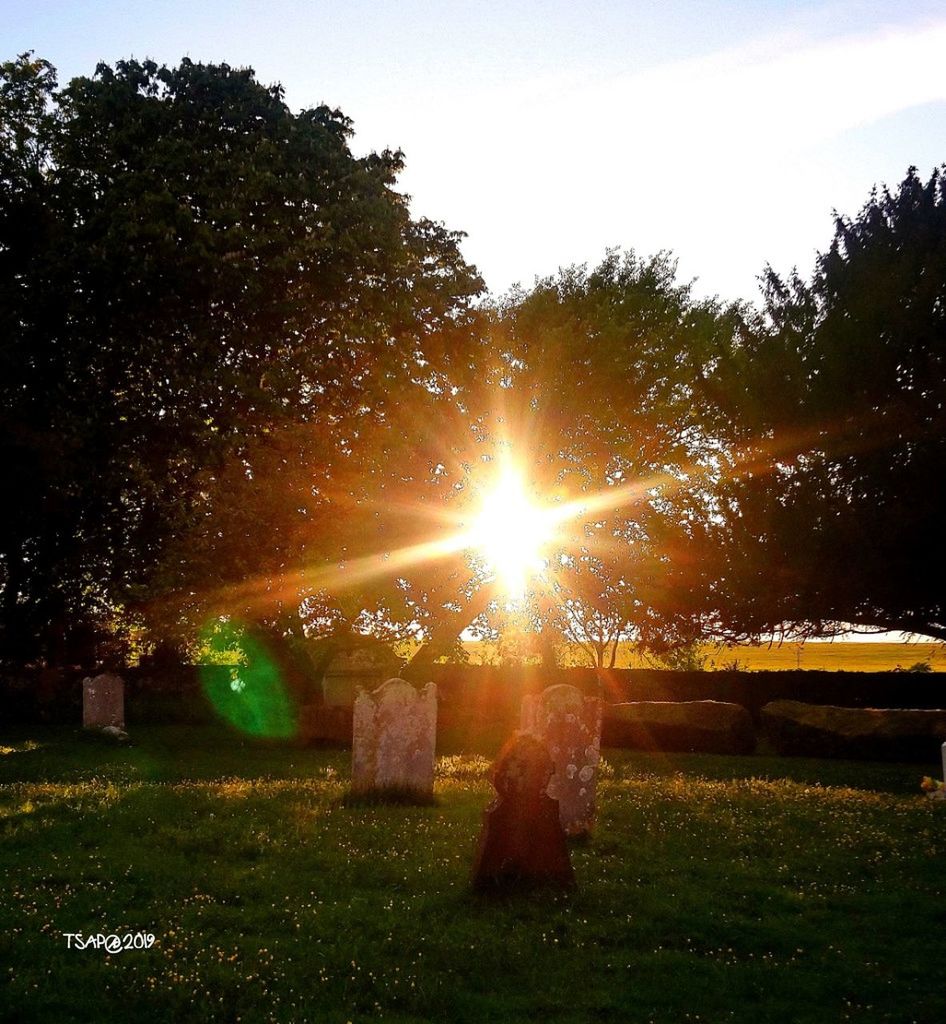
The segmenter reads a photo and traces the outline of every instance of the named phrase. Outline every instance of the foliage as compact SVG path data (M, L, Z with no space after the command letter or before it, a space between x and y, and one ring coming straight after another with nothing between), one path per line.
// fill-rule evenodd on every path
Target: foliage
M702 599L715 610L726 635L744 637L781 629L800 635L830 635L854 626L946 637L946 558L941 527L946 509L946 492L936 483L946 475L946 175L939 169L924 183L913 168L897 189L876 189L857 217L837 217L834 237L808 284L794 274L784 281L769 268L765 277L765 316L718 357L705 384L715 407L727 422L729 462L717 488L721 519L705 546L706 580Z
M574 267L503 298L495 308L495 340L508 371L498 398L493 435L506 444L537 494L554 503L574 503L577 513L561 525L557 542L549 553L547 574L534 593L533 612L537 629L548 628L583 647L591 664L605 667L612 659L618 642L631 639L658 650L687 643L703 631L700 610L692 601L694 570L689 552L711 512L706 489L692 485L714 465L716 440L706 427L697 391L705 364L742 324L742 309L691 297L690 286L677 282L675 262L664 252L647 260L612 250L597 268Z
M924 674L931 673L935 671L929 661L922 660L915 662L905 669L898 665L893 671L899 671Z
M836 217L835 236L809 281L765 271L762 310L694 298L669 255L610 251L597 268L573 267L474 309L482 283L459 254L459 235L411 214L396 185L402 153L351 154L352 122L328 106L292 114L278 86L262 86L251 70L183 61L175 68L129 59L59 87L51 64L27 54L0 66L0 466L13 500L0 509L0 663L120 657L147 624L156 636L184 647L209 623L240 622L294 680L357 636L415 647L413 671L458 650L461 631L504 640L504 657L553 660L562 640L576 645L590 664L607 668L630 641L661 664L692 665L701 639L747 640L765 635L834 635L849 628L894 629L946 638L946 558L941 535L946 461L946 171L875 191L857 217ZM538 503L569 509L524 602L511 611L488 564L454 539L468 529L491 477L507 461L515 465Z
M92 78L77 78L60 92L49 64L25 55L0 67L0 419L0 465L15 502L5 502L0 528L3 575L2 657L63 659L76 651L66 635L67 623L105 622L119 603L195 579L181 566L167 567L167 542L212 514L209 486L283 455L264 449L287 428L313 466L344 447L354 420L395 393L435 381L453 357L452 339L480 282L458 253L458 236L427 220L411 218L405 197L393 190L403 155L387 151L356 159L348 148L352 122L327 106L292 114L277 87L258 84L251 70L183 61L174 69L134 60L99 66ZM253 553L215 550L222 573L233 579Z
M703 671L707 666L709 656L699 643L694 642L683 645L675 646L649 656L654 666L670 670L690 672ZM728 666L721 666L719 671L738 670L732 666L738 666L738 661L734 661Z

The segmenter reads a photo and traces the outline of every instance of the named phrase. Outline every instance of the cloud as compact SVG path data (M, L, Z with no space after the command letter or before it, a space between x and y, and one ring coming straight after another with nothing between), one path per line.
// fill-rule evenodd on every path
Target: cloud
M696 59L671 63L640 74L624 76L608 84L607 89L593 88L584 102L596 97L602 110L620 103L634 103L633 122L651 137L669 141L676 137L675 126L685 123L702 138L721 137L729 141L751 140L773 154L803 149L855 127L914 106L946 98L946 77L942 73L946 39L946 21L825 41L801 43L795 38L774 39Z
M945 100L946 18L910 26L824 39L784 33L707 55L614 75L576 67L553 68L547 76L431 96L412 122L417 130L400 136L409 159L405 183L420 209L469 231L468 252L494 288L555 270L559 264L598 259L607 245L630 245L645 253L668 247L680 255L683 275L700 275L704 290L735 297L754 293L754 278L766 260L809 267L816 248L828 244L831 207L859 206L891 160L878 152L877 166L857 173L826 155L828 143L855 129L922 104ZM917 158L896 156L897 175Z

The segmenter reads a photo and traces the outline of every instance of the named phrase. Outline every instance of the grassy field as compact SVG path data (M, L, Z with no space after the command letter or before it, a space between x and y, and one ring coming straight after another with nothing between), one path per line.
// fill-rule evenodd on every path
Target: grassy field
M251 743L220 730L163 727L140 732L131 748L108 748L67 731L17 733L0 740L0 857L5 881L0 898L0 956L6 991L0 999L0 1019L11 1021L416 1021L827 1022L937 1022L946 1016L946 962L941 951L946 915L946 809L918 795L921 767L775 759L607 754L596 835L572 851L579 887L574 895L537 895L494 902L473 897L467 882L482 809L491 797L486 758L466 754L440 758L434 807L353 807L344 805L348 754ZM152 948L119 952L67 949L65 933L130 935L140 931L157 936Z
M704 645L699 652L708 671L736 667L743 670L785 670L789 669L863 671L874 672L908 668L925 661L934 672L946 672L946 645L935 643L836 642L789 643L753 646L745 645L734 646ZM467 642L464 646L472 663L496 663L499 657L498 646L487 642ZM616 664L620 668L652 668L654 664L641 657L633 645L621 643ZM589 664L577 647L571 647L558 653L563 665Z

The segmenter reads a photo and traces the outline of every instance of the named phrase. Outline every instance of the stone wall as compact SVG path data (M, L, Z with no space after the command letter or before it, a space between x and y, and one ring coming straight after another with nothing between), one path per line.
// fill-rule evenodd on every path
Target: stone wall
M413 683L435 682L438 690L438 732L455 737L466 749L482 749L507 736L518 727L523 696L562 682L572 684L589 696L600 696L606 705L636 701L686 701L709 700L738 704L748 710L758 730L762 706L775 700L789 700L846 707L913 708L946 708L946 674L874 673L799 671L739 672L677 672L653 670L596 670L576 668L545 672L539 667L503 668L487 666L435 665ZM230 675L227 666L199 667L186 665L155 669L133 668L119 671L126 684L125 709L129 727L145 723L184 722L199 723L217 720L203 694L199 672ZM0 679L0 712L4 721L82 723L82 680L89 670L67 671L36 670Z

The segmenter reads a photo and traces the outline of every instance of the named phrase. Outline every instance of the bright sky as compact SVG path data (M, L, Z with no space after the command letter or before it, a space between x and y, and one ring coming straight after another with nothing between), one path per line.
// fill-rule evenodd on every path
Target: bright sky
M61 82L127 55L174 63L182 57L254 67L263 82L282 81L293 109L325 102L341 108L356 124L355 150L402 147L409 163L401 182L418 212L468 232L465 250L495 292L575 262L597 262L607 246L633 247L642 255L671 248L685 278L697 277L697 293L752 299L765 261L784 271L796 263L807 275L817 248L826 248L832 232L831 211L856 212L875 182L898 183L911 163L925 175L946 158L946 4L941 0L900 3L797 0L538 0L531 2L480 0L333 0L149 0L0 0L0 60L31 48L58 66Z

